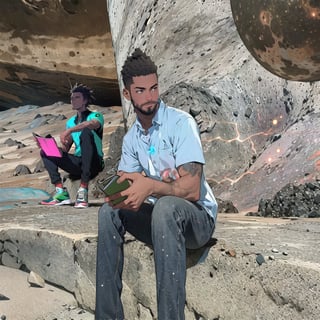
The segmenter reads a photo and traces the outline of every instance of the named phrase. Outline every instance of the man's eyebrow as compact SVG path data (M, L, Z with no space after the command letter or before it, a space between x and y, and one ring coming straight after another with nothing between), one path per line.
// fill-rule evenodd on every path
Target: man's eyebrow
M146 88L147 87L143 87L135 86L135 89L145 90ZM150 87L152 90L153 88L158 86L158 83L156 83Z

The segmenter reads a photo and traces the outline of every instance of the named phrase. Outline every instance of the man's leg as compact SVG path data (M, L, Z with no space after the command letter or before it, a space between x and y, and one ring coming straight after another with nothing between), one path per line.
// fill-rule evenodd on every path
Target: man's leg
M152 206L147 205L143 205L139 212L134 212L126 210L114 210L108 204L104 204L99 210L98 225L98 238L97 253L96 276L96 299L95 320L124 320L123 308L120 297L122 289L123 252L124 233L127 231L134 235L138 239L147 243L151 244L151 216Z
M96 299L95 320L123 320L124 318L122 304L120 298L122 287L123 253L123 244L125 231L118 214L118 210L114 210L105 203L99 210L98 223L98 238L97 253L96 276Z
M94 137L92 131L87 128L82 130L80 137L80 143L82 152L81 173L81 182L85 183L89 183L90 179L94 178L102 169L102 159L98 154L96 146L94 141Z
M81 135L81 142L82 150L84 150L82 157L74 156L74 155L63 152L61 158L57 157L47 157L41 150L40 154L43 161L45 167L49 174L52 184L56 184L56 183L61 181L61 177L58 171L58 167L67 172L76 178L81 178L84 182L88 182L101 171L102 167L102 158L98 155L96 147L94 143L94 138L91 130L85 128Z
M43 153L45 152L41 151L40 154L45 167L48 172L50 179L52 184L57 184L55 183L61 182L61 177L58 171L59 168L73 175L78 176L80 177L79 173L81 169L81 158L67 153L63 152L61 158L57 157L48 157Z
M186 248L195 249L199 248L206 244L212 235L214 228L214 221L202 207L183 199L171 196L167 196L159 199L155 205L152 214L152 239L154 251L154 256L156 272L158 309L158 320L183 320L186 295L185 293L186 271Z

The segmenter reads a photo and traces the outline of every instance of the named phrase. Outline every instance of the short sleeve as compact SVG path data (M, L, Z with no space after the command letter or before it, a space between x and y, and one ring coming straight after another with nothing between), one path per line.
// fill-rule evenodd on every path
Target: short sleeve
M142 168L138 159L132 147L133 143L130 143L130 140L128 136L125 136L123 140L121 157L118 168L119 171L132 172L141 172Z
M199 129L196 123L192 117L186 117L188 118L178 120L175 127L175 132L173 142L173 150L176 161L176 165L177 167L183 164L191 162L196 162L204 164L205 162L199 131Z

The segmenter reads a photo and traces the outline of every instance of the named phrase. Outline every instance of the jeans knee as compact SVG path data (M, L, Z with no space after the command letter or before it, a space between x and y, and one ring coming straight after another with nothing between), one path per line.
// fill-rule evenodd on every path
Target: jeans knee
M164 196L157 200L157 201L154 207L152 215L152 221L153 225L157 226L170 223L171 222L176 220L177 204L177 200L178 198L171 196Z
M106 203L104 203L100 208L98 212L98 226L101 227L110 224L111 220L111 214L112 208Z

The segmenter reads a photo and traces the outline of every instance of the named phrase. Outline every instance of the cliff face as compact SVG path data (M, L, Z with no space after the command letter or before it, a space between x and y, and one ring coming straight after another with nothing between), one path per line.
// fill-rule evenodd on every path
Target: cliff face
M61 101L69 102L69 83L84 82L95 89L97 104L102 105L120 104L116 72L107 14L106 4L104 0L80 1L67 0L37 1L12 0L0 2L1 17L0 29L0 110L25 104L34 104L43 105Z
M189 1L147 0L142 2L126 0L121 1L107 0L110 25L118 71L127 57L136 47L140 47L153 57L159 67L160 85L163 99L170 104L193 114L199 124L206 158L206 174L213 186L216 195L227 200L232 200L239 209L247 209L258 205L259 199L273 196L275 192L289 182L301 183L314 180L319 174L320 159L319 154L319 84L286 81L268 72L255 61L241 41L234 24L229 1ZM130 123L132 113L127 103L122 101Z

